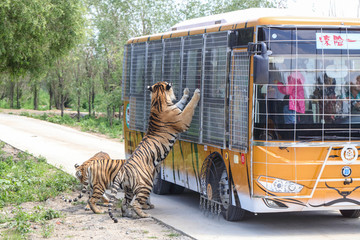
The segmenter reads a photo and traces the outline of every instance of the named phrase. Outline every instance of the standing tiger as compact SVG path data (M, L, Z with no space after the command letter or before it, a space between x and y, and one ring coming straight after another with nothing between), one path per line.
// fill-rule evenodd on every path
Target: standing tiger
M150 217L150 215L143 212L141 208L149 197L149 195L153 187L153 182L156 169L169 153L173 146L179 133L184 132L189 128L196 107L200 98L200 90L196 89L192 98L182 112L180 103L173 104L175 97L171 84L164 82L159 82L148 88L151 93L151 105L149 121L147 132L132 155L120 170L115 179L111 191L109 205L109 215L116 224L117 220L112 213L112 205L116 194L119 189L123 189L125 193L125 198L122 205L122 212L123 216L132 217L131 207L139 217ZM187 96L190 90L184 89L184 96L181 101Z
M126 160L115 160L111 159L107 153L102 152L98 152L92 157L81 165L75 164L76 173L75 174L80 181L83 186L82 193L86 193L86 190L89 185L90 190L90 194L87 206L86 205L85 210L91 210L95 213L103 213L105 212L100 210L96 207L96 203L102 198L107 205L109 201L105 194L105 190L110 188L110 187L113 182L116 175L124 164ZM63 201L70 201L68 202L76 201L83 196L82 195L81 192L78 197L70 200L68 200L63 197Z

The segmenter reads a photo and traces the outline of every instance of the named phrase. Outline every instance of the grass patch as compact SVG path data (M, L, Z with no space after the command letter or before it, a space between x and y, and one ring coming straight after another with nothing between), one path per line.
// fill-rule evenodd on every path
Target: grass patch
M44 201L51 197L54 197L60 194L60 193L69 189L74 189L77 183L76 178L46 163L46 159L44 158L37 159L27 153L21 152L15 157L6 154L2 149L4 144L0 142L0 208L12 204L19 204L30 201Z
M47 225L47 221L52 219L61 217L61 213L51 209L46 209L41 205L34 207L33 211L29 212L24 211L19 205L24 202L42 202L52 197L58 196L61 192L78 189L78 182L76 178L46 163L46 158L40 158L38 159L27 153L21 152L14 156L8 153L3 150L5 144L0 141L0 209L6 206L13 205L18 206L9 214L0 214L0 223L4 228L8 229L5 233L4 239L21 239L26 238L26 234L31 231L31 223L40 223L43 237L49 237L54 227Z
M48 223L49 220L62 217L61 212L50 209L46 209L41 206L35 206L32 211L28 212L25 211L20 207L15 208L12 212L9 217L4 217L7 219L4 219L7 224L6 226L7 230L4 237L11 239L18 239L25 238L26 234L30 233L32 231L31 226L34 222L40 224L41 228L41 233L44 238L49 238L53 230L53 226Z
M177 237L181 236L181 234L177 233L173 233L166 235L166 236L170 238Z

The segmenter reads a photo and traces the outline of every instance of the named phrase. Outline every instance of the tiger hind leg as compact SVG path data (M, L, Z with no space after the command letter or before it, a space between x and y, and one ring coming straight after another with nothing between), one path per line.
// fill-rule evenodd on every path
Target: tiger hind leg
M150 197L149 197L144 205L142 205L142 209L144 210L153 209L156 207L150 202Z
M124 200L122 204L121 211L122 209L122 215L123 217L136 218L139 216L134 212L132 207L131 206L131 202L134 197L134 194L129 190L125 190L125 196Z
M101 210L96 206L96 204L102 197L105 191L104 189L94 188L94 190L92 196L89 198L88 203L88 204L93 212L97 214L101 214L106 212Z
M151 215L142 211L142 206L146 205L151 189L149 190L146 188L145 190L144 188L136 194L135 195L135 199L132 204L132 207L135 212L138 216L142 218L146 218L151 217Z

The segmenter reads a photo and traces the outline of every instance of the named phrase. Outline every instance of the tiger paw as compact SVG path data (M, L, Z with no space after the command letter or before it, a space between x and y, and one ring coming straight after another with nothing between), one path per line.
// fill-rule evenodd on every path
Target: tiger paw
M193 98L194 96L196 100L199 100L200 98L200 90L199 89L195 89L194 94Z
M146 204L142 205L142 209L144 210L153 209L154 207L154 205L153 204L145 203Z
M190 92L189 88L185 88L183 92L183 95L188 97Z

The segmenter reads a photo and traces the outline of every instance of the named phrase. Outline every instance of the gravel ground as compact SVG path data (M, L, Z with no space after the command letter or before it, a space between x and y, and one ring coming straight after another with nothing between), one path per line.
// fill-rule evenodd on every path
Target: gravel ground
M118 218L119 222L116 224L111 220L107 213L103 214L95 214L91 211L84 211L85 203L72 204L64 202L59 196L41 203L35 202L29 202L21 204L23 211L29 212L34 211L35 206L41 205L46 209L50 208L61 212L63 216L49 221L46 229L39 224L33 223L31 226L32 231L28 236L29 239L43 239L44 231L48 231L50 235L49 239L109 239L162 239L187 240L192 238L187 236L180 232L155 219L151 218L136 219L122 218L119 215L119 209L114 209L115 216ZM7 144L2 150L9 154L16 156L19 150L16 149ZM11 215L15 206L10 206L0 210L0 214ZM0 226L0 238L5 237L2 235L8 229ZM78 195L77 191L66 195L67 198L73 198ZM83 198L86 200L87 196Z

